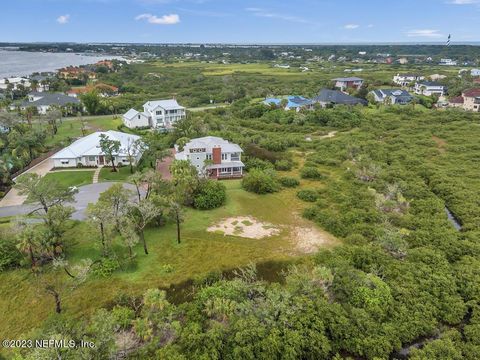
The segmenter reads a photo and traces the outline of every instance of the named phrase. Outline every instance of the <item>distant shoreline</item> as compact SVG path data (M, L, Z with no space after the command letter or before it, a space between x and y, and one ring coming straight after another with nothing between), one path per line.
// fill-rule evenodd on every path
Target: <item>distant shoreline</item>
M27 77L34 73L55 72L61 68L69 66L79 66L93 64L99 61L112 59L125 60L125 58L120 56L104 54L81 53L67 52L38 52L8 49L0 47L0 78L15 77Z

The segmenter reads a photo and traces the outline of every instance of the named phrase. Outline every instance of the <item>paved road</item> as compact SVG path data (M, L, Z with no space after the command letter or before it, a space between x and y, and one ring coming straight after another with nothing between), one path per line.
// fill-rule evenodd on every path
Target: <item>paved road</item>
M76 220L84 220L86 217L85 211L89 203L95 203L98 199L100 194L112 186L115 182L106 182L94 184L86 185L78 188L79 192L75 195L75 199L73 203L69 204L75 208L75 211L71 217ZM25 215L39 207L31 204L26 204L24 205L19 205L3 207L0 208L0 218L10 216ZM123 184L124 188L132 190L136 193L134 185L128 184Z
M5 207L13 206L22 205L27 197L19 195L16 189L12 188L0 201L0 208ZM41 176L43 176L49 172L53 167L53 160L50 158L48 158L23 173L23 174L30 173L35 173Z

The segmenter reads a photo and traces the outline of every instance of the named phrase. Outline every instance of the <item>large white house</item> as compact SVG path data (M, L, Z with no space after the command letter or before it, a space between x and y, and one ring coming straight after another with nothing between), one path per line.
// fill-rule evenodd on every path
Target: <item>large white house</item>
M445 86L436 82L424 81L422 82L417 82L415 85L415 89L414 89L416 94L428 96L437 95L441 96L445 94Z
M115 164L129 165L131 159L133 164L137 164L142 155L142 147L138 145L141 137L112 130L103 132L96 132L77 140L67 147L58 152L51 157L55 168L70 167L78 167L82 166L93 167L98 166L111 165L110 159L102 152L100 145L101 136L102 134L113 140L120 142L120 149L115 156Z
M141 128L145 127L169 129L176 122L186 117L186 111L185 107L179 105L175 99L166 100L148 101L143 106L143 112L139 112L131 108L127 113L123 115L123 120L126 127L133 128Z
M237 145L218 137L209 136L195 139L189 142L183 147L183 151L179 152L179 146L175 145L176 154L175 155L175 160L188 160L195 166L199 174L219 179L224 178L238 178L243 176L243 170L245 166L241 160L241 155L244 151Z
M393 82L398 85L403 86L405 87L410 85L412 82L416 82L424 80L425 78L424 76L413 74L398 74L393 77Z

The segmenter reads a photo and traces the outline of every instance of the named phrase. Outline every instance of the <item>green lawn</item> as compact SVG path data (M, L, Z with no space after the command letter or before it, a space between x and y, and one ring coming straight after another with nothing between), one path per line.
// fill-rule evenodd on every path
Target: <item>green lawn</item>
M100 182L105 181L126 181L128 177L132 175L130 171L130 166L124 166L122 167L117 167L117 172L111 172L112 168L108 167L105 167L101 169L99 176L99 180Z
M65 118L62 123L58 127L58 131L55 136L48 139L46 145L49 146L59 145L64 146L69 145L72 139L84 136L83 135L82 130L82 123L79 118ZM88 117L83 119L85 123L85 135L98 131L117 130L118 126L122 124L122 121L121 117L114 118L111 114L106 116Z
M145 232L150 254L145 256L139 243L136 247L137 261L135 268L118 271L110 278L90 278L88 282L64 297L65 313L80 317L91 314L98 307L106 305L122 292L141 295L147 288L158 287L167 287L172 284L179 283L195 277L204 276L210 272L230 269L253 262L258 263L270 261L289 261L301 255L294 232L299 227L307 229L315 229L323 234L327 240L325 246L334 246L339 241L298 215L306 205L296 198L296 189L285 190L279 193L261 196L246 192L241 187L240 181L224 181L227 188L227 203L221 208L209 211L188 210L182 228L182 242L179 246L176 242L176 228L172 222L163 227L149 229ZM0 338L18 336L39 325L52 315L53 305L52 299L36 285L35 279L30 276L27 269L0 273L0 282L2 286L2 297L0 297L0 310L5 323L10 326L0 328ZM205 231L208 227L226 217L249 215L261 221L273 224L281 230L279 234L268 238L256 239L227 236ZM100 249L97 232L88 223L73 223L65 237L72 245L68 250L67 257L71 266L83 258L99 259ZM116 242L114 248L119 256L126 254L126 249ZM171 273L164 271L166 265L174 269Z
M68 187L73 186L80 186L84 185L91 184L93 179L94 169L90 170L83 170L61 171L54 171L47 174L46 177L55 179L63 185Z

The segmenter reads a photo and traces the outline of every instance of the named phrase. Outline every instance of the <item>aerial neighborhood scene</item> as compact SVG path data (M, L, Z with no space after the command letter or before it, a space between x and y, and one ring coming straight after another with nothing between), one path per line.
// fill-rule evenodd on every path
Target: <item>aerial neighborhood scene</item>
M388 2L343 0L295 1L239 0L26 0L2 2L0 26L0 347L0 360L82 359L324 360L480 360L480 0L441 0Z

